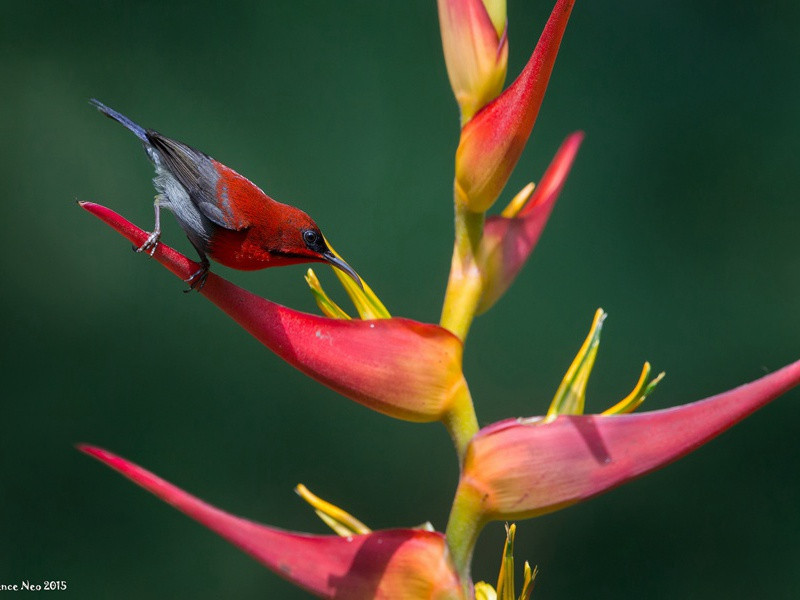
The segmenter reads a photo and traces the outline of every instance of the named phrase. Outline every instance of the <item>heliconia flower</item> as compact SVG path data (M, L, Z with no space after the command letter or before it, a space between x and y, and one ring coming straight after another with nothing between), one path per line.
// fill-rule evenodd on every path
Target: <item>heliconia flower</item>
M300 312L274 303L243 290L211 272L200 292L272 351L299 370L347 397L379 412L401 419L419 422L446 420L452 411L463 411L465 403L472 404L462 372L462 342L442 327L401 318L370 320L349 320L321 317ZM105 222L137 246L143 243L148 234L108 208L83 201L82 207ZM199 265L163 243L159 243L152 257L184 281L197 271Z
M455 196L457 204L472 212L481 213L486 211L499 196L520 156L534 125L573 5L575 0L558 0L533 53L519 77L498 97L482 109L463 127L456 155Z
M346 312L334 301L327 295L322 287L320 282L312 268L308 268L305 279L318 306L324 315L330 318L343 319L351 319L350 315Z
M445 59L450 82L461 111L462 125L471 119L474 114L499 94L504 84L507 67L508 50L505 0L438 0L439 19Z
M361 285L357 285L350 277L339 277L338 269L334 269L334 273L350 298L361 319L388 319L392 316L369 285L362 278ZM350 319L349 315L326 294L312 268L308 268L305 279L320 310L328 317ZM329 248L337 258L341 258L337 252L328 244Z
M392 316L371 288L362 278L361 285L356 284L354 280L349 276L341 277L340 269L334 268L333 272L343 287L350 298L359 314L362 319L387 319ZM330 243L326 241L328 247L336 258L343 260Z
M296 493L304 500L314 508L317 516L337 534L343 537L354 535L367 534L373 532L370 528L350 514L338 507L320 498L314 494L303 484L298 484L295 489Z
M694 450L800 383L800 360L757 380L704 400L668 409L632 414L559 416L553 420L538 418L505 420L482 429L472 440L467 450L454 506L459 507L459 519L465 523L484 523L490 520L535 517L592 497L665 465Z
M513 282L536 245L562 189L583 139L583 132L577 132L570 135L563 143L537 186L530 184L515 197L501 215L488 217L485 224L479 259L483 282L483 291L478 308L478 313L486 312L505 292Z
M603 415L626 414L635 411L650 394L664 377L665 373L661 372L650 381L650 377L651 366L649 362L645 362L639 378L634 388L631 393L613 406L600 413Z
M602 309L597 309L589 333L565 375L558 389L555 394L547 413L547 419L551 420L560 415L580 415L584 413L586 389L587 384L592 371L599 347L600 337L603 323L607 315ZM637 383L631 393L622 400L602 413L604 415L629 413L636 409L654 389L664 376L663 372L650 381L649 377L651 369L649 362L645 362L643 369Z
M417 529L385 530L350 536L302 534L273 528L229 514L202 501L144 469L103 449L82 445L78 449L92 456L218 534L282 577L321 598L357 600L384 600L429 598L433 600L465 600L461 584L451 564L443 534Z
M548 419L563 414L579 415L584 413L586 387L594 365L599 347L600 337L603 323L607 315L602 309L597 309L590 331L565 375L555 395L547 414Z

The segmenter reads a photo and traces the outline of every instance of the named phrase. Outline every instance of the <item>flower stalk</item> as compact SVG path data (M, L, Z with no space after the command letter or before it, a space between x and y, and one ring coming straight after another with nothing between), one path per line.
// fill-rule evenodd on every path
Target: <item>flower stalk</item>
M479 429L477 417L471 395L465 381L453 394L453 400L452 404L443 416L442 421L450 436L455 446L460 466L462 464L469 443Z
M439 324L453 333L464 342L477 310L483 290L483 279L478 258L481 248L485 215L471 211L466 207L456 204L455 209L455 239L451 269Z
M462 492L460 487L454 499L446 527L445 534L450 554L454 567L465 587L464 591L468 596L470 591L466 584L471 581L471 565L474 548L480 533L488 521L484 517L481 510L481 493L478 486L471 486ZM462 469L462 480L464 475Z

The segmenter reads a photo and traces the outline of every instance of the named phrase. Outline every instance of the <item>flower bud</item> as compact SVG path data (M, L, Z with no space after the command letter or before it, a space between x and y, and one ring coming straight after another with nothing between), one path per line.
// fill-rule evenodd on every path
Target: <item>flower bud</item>
M460 108L462 125L471 119L474 114L501 92L506 76L508 49L506 34L505 0L438 0L441 33L446 64L451 85Z

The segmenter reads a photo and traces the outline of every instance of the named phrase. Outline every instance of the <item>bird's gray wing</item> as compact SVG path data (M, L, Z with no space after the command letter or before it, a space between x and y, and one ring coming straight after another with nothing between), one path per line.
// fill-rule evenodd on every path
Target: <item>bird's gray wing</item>
M203 215L215 224L223 228L239 231L251 225L231 210L229 203L225 202L221 205L217 195L217 189L220 176L209 156L182 143L164 136L154 131L147 130L148 141L157 152L163 167L167 169L187 191L192 202Z

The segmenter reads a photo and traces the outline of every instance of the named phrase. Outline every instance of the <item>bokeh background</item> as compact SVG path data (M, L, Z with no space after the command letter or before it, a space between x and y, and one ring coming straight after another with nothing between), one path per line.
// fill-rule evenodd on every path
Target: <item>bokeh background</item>
M344 399L283 364L197 294L182 295L180 283L74 204L77 199L102 202L149 229L152 223L151 168L134 137L87 105L94 96L146 125L197 147L248 176L274 197L306 208L396 315L438 321L452 244L451 184L458 121L441 54L435 1L275 0L260 3L136 2L0 2L0 123L4 219L0 238L3 392L0 443L0 583L65 579L74 598L302 598L307 597L227 543L74 449L76 441L110 448L230 512L289 529L324 532L325 528L291 490L298 481L377 528L412 525L428 520L443 529L458 474L455 455L443 427L395 422ZM587 134L575 166L536 252L507 297L472 326L464 363L481 423L543 412L600 305L609 313L587 407L598 412L629 392L645 359L668 375L646 406L652 409L692 401L751 380L800 357L800 255L798 190L800 186L800 5L787 0L767 3L681 0L669 2L578 2L538 122L500 205L529 180L538 180L563 137L580 128ZM518 526L517 556L540 566L535 598L800 598L800 441L800 394L796 390L677 464L586 503ZM262 295L302 310L316 311L299 267L251 273L214 270ZM552 3L539 0L510 0L510 75L518 73L536 42ZM495 581L503 533L498 522L479 539L473 575ZM191 249L169 214L163 239L186 252ZM324 284L342 300L332 275L320 268Z

